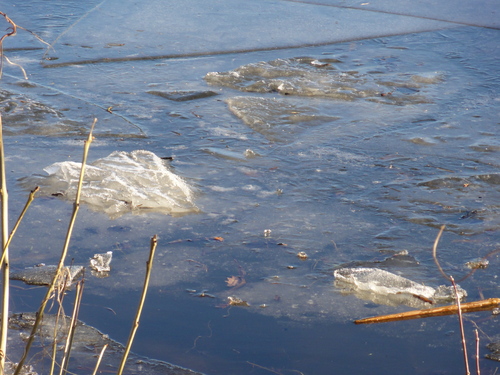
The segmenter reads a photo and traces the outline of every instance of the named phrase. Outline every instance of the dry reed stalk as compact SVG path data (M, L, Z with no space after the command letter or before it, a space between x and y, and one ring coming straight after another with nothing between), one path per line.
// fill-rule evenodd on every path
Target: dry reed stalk
M93 138L92 133L97 119L94 119L86 141L85 142L80 176L77 189L76 196L73 207L73 211L68 228L65 241L57 268L53 279L47 290L46 294L42 302L38 311L37 318L32 328L32 330L27 342L24 352L15 370L14 375L19 375L22 368L33 343L38 328L43 318L45 308L52 295L57 283L60 278L60 273L64 266L64 262L66 258L72 233L80 205L80 199L83 182L84 174L89 148Z
M65 314L63 308L63 302L65 294L64 291L67 286L63 285L61 288L57 287L57 293L54 299L57 299L59 307L55 318L55 322L53 331L52 352L51 368L50 369L49 375L53 375L56 363L57 352L58 348L58 339L57 341L59 326L59 321L61 317L65 318ZM65 284L67 281L67 276L64 283ZM64 322L65 324L65 319Z
M458 313L458 305L448 305L445 306L427 309L416 310L400 313L379 316L362 319L353 322L357 324L368 324L389 322L407 320L431 317L451 315ZM500 298L491 298L485 300L470 302L461 304L461 311L465 313L472 312L490 310L500 306Z
M8 195L5 168L5 157L3 137L3 128L1 114L0 115L0 174L1 184L0 188L2 229L1 227L2 237L2 248L3 250L1 267L2 269L2 299L1 320L0 343L0 369L2 373L5 367L5 362L7 346L8 323L9 305L9 290L10 286L9 273L9 255L7 243L8 235Z
M450 275L449 277L454 288L457 306L457 310L459 321L462 345L463 350L464 362L466 371L466 375L470 375L470 366L469 368L467 349L465 334L463 323L462 311L459 294L458 293L457 287L453 277Z
M128 357L134 338L140 322L140 318L144 304L147 292L155 252L157 245L157 235L155 235L151 238L150 253L149 258L146 264L146 274L141 297L136 314L135 318L125 350L120 366L117 372L117 375L122 375L126 361Z
M84 284L82 280L76 284L75 302L72 315L70 328L68 333L60 370L60 375L66 374L68 373L67 369L68 367L71 350L78 320L79 309L81 305L81 302Z
M34 200L36 192L38 192L39 188L40 187L35 187L35 189L31 191L27 201L17 221L10 234L2 252L2 256L0 262L0 264L3 263L6 251L6 250L9 246L14 236L14 235L18 228L24 216L33 200Z
M92 375L96 375L101 362L103 356L106 349L108 345L109 344L105 344L101 350L100 354L98 358L97 362Z
M476 371L477 375L480 375L480 357L479 342L480 344L478 329L475 329L476 348L476 356L475 354L476 360Z

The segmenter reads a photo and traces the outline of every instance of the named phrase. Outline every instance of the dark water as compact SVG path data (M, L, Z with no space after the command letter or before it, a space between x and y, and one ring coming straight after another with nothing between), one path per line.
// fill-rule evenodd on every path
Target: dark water
M83 265L94 253L114 251L111 276L105 279L88 278L80 318L119 341L127 339L143 279L150 237L158 233L159 243L147 302L133 351L209 374L265 373L452 374L463 371L457 317L447 317L374 326L355 326L352 321L361 317L403 311L405 307L377 304L341 294L333 285L333 270L343 265L372 264L433 287L445 283L434 264L430 248L440 226L447 225L438 253L443 268L457 279L469 272L464 263L498 249L499 176L498 171L498 30L473 27L456 28L312 47L206 56L66 65L44 69L38 64L44 50L7 51L10 58L19 61L31 76L26 82L15 67L4 67L1 90L12 220L25 202L27 191L17 180L35 174L56 161L81 161L82 142L94 116L99 119L89 158L94 161L116 151L148 150L161 157L173 157L171 169L198 190L196 202L202 213L176 217L153 212L134 212L115 219L82 205L68 257ZM16 268L57 261L72 208L70 203L55 197L40 196L33 204L11 247L11 267ZM203 79L210 72L228 72L260 62L275 62L278 58L289 63L281 75L271 77L296 86L289 93L265 85L255 90ZM493 255L489 267L460 282L471 300L498 296L497 255ZM88 9L58 9L61 15L73 13L75 18L25 17L28 9L38 9L36 4L17 14L23 22L33 22L51 43ZM472 314L465 323L471 351L474 327L480 328L481 356L488 352L484 345L498 338L495 318L488 312ZM14 290L12 310L34 310L39 290ZM173 101L147 92L204 92L210 90L220 95L182 101ZM75 61L80 50L60 45L46 64ZM346 96L333 98L324 92L333 82L344 79ZM225 281L232 276L245 278L246 285L230 290ZM254 70L245 82L253 84L273 74ZM412 261L391 261L391 256L406 248ZM230 295L247 301L251 306L226 306ZM498 363L482 359L483 373L494 373ZM310 61L329 63L325 76ZM306 261L296 257L301 250L309 255ZM113 44L109 57L120 57ZM202 290L216 298L197 296Z

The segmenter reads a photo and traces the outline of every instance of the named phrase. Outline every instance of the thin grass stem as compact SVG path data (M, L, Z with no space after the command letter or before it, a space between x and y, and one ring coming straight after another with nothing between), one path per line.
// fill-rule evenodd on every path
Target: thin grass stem
M39 190L39 187L35 187L35 189L31 191L27 201L16 223L11 232L5 245L4 246L2 253L2 258L1 256L0 264L3 263L6 252L6 250L9 246L24 216L33 200L34 200L36 192Z
M460 301L460 299L455 281L454 280L453 276L449 276L451 282L454 288L457 306L457 310L459 321L461 336L463 350L465 370L466 370L466 375L470 375L470 369L468 359L466 340L465 335L463 323L463 319Z
M437 257L437 248L441 237L443 233L446 226L442 225L433 245L433 257L434 261L438 268L442 276L449 281L451 281L449 276L445 273L440 264Z
M9 273L9 255L7 243L8 239L8 195L5 168L5 157L3 137L3 128L1 114L0 115L0 174L1 184L0 188L1 208L1 214L2 226L1 230L2 234L2 248L3 250L1 266L2 270L2 298L1 321L0 344L0 369L3 373L5 366L5 362L7 347L8 321L9 307L9 290L10 286Z
M60 280L60 276L67 254L72 233L76 219L80 204L80 199L85 169L89 149L93 138L92 133L97 119L94 120L87 139L85 142L80 175L75 199L73 207L73 211L68 228L65 241L57 268L52 281L48 288L45 296L38 311L37 318L34 324L30 335L27 341L24 352L15 370L14 375L19 375L33 343L38 328L43 318L45 308L52 295L57 284Z
M479 375L480 375L480 341L479 336L478 329L475 329L476 348L476 374Z
M58 344L58 338L59 322L62 316L64 320L65 315L63 307L63 302L65 294L64 292L65 284L62 289L62 293L58 293L59 297L55 297L58 299L59 305L57 313L55 317L55 322L53 331L52 352L51 368L50 369L49 375L53 375L56 363L57 352ZM64 330L65 319L62 325ZM66 283L68 278L66 276L65 283Z
M144 284L140 302L137 310L134 322L132 327L124 354L118 370L116 375L120 375L123 373L124 367L130 351L134 338L140 323L140 318L144 304L147 293L152 267L155 252L157 245L157 235L154 235L151 239L150 253L149 258L146 264L146 272Z
M92 375L96 375L102 359L105 351L108 345L109 344L105 344L101 350L100 354L97 361L94 371Z
M68 333L62 361L61 366L60 375L67 373L67 370L72 346L75 332L78 321L79 307L80 309L84 283L83 284L83 280L76 284L75 302L72 315L70 328Z

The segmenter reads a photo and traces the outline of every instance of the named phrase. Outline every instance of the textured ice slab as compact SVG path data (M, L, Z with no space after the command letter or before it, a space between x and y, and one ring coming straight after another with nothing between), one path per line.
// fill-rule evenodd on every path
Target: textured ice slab
M92 209L105 212L112 217L117 217L127 212L143 212L149 210L174 215L181 215L199 211L194 202L194 191L183 179L172 172L160 157L151 152L142 150L137 150L129 153L116 151L106 157L95 161L86 167L84 185L82 191L81 200L89 205ZM81 167L81 163L66 161L52 164L43 170L49 175L27 179L31 184L36 183L41 187L42 194L62 197L72 201L75 197Z
M316 109L310 106L296 104L281 98L245 97L239 96L228 99L227 102L230 111L238 117L248 126L272 141L283 141L292 140L306 128L312 126L332 122L339 119L339 117L324 115L319 114Z
M452 287L441 286L436 289L432 287L423 285L381 269L371 268L342 268L334 271L334 275L339 287L343 283L353 287L361 291L365 291L385 295L412 295L425 298L425 299L448 300L455 299ZM460 298L466 297L466 291L457 286Z
M10 278L13 280L20 280L30 285L50 285L54 277L57 267L56 265L42 265L44 266L31 267L11 274ZM61 275L63 280L68 286L71 285L73 280L79 276L83 272L84 268L83 266L67 266L63 267Z
M431 73L424 75L413 75L402 73L395 74L370 71L366 71L366 67L359 70L340 70L343 61L334 58L316 59L308 57L301 57L288 59L278 59L267 62L260 62L247 64L227 72L209 72L204 79L210 84L228 87L245 92L269 93L274 92L284 95L313 96L351 101L364 98L368 100L386 104L395 104L399 105L410 104L427 103L431 101L419 92L421 88L427 85L441 82L443 78L439 72Z

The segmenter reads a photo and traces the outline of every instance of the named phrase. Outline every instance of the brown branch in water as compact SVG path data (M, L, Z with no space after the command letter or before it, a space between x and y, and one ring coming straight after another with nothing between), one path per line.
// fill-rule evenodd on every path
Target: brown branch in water
M457 314L458 310L458 305L448 305L445 306L427 309L416 310L400 313L379 316L362 319L353 322L357 324L367 324L388 322L423 318L448 315ZM461 304L461 311L465 313L470 312L490 310L500 306L500 298L491 298L485 300L470 302Z

